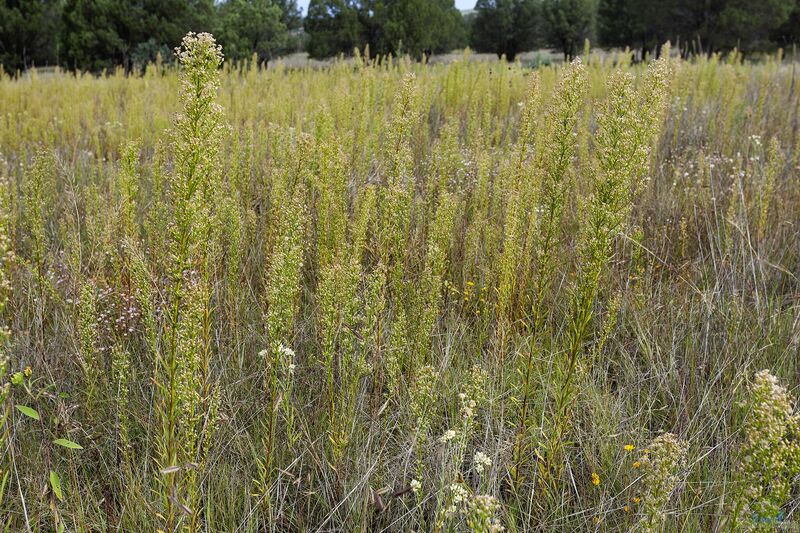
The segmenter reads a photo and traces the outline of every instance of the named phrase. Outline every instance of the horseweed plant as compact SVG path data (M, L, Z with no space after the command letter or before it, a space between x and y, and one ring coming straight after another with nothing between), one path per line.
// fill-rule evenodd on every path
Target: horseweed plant
M171 532L179 522L185 522L189 530L200 529L201 475L217 422L218 392L213 388L209 372L212 353L210 324L212 260L209 243L215 196L220 171L218 157L222 134L222 110L215 102L219 81L218 68L222 60L221 50L210 34L187 34L177 55L183 69L181 77L181 98L183 109L175 121L173 133L175 167L170 174L169 199L173 220L170 230L171 264L168 271L169 283L163 318L163 348L157 354L157 385L160 398L158 411L162 430L159 446L165 526Z
M645 450L642 458L638 461L642 472L642 482L643 489L641 499L642 503L641 518L638 526L641 531L663 531L666 518L666 506L677 487L682 473L686 466L687 444L671 433L665 433L653 439Z
M585 68L577 58L563 73L551 107L545 118L543 138L540 142L541 155L536 155L533 178L540 189L536 196L540 202L538 208L524 228L518 230L527 229L530 239L536 239L528 248L534 258L529 262L536 276L532 296L532 307L528 323L530 338L526 353L519 357L517 375L521 378L514 396L519 410L511 474L512 482L518 483L523 474L529 446L530 405L533 393L534 364L537 355L543 347L542 335L545 324L545 301L554 271L552 264L559 250L560 227L575 149L574 135L578 112L586 90L586 79Z
M556 383L551 414L551 423L545 455L548 463L545 483L551 483L550 472L557 484L563 470L563 443L568 442L577 380L586 363L582 357L596 299L602 288L602 277L613 255L613 246L616 238L624 233L636 194L640 189L649 164L653 139L663 115L671 76L668 50L665 46L667 54L650 66L639 91L634 90L632 75L619 71L613 73L608 82L608 94L604 109L598 118L597 147L597 159L592 174L592 191L581 207L581 232L578 238L579 271L571 291L571 300L563 344L563 353L559 355L556 365Z
M780 524L783 506L789 501L792 485L800 473L800 416L794 410L794 400L789 393L769 371L763 370L756 373L744 406L748 411L748 417L745 423L736 482L738 486L733 505L731 527L768 531L774 530Z

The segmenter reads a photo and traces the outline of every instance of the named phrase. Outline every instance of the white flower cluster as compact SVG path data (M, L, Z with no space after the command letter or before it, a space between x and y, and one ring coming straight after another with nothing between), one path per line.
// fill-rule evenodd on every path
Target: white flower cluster
M281 344L279 348L279 351L282 365L286 370L290 376L294 375L296 367L295 362L294 364L295 352L291 348Z
M461 414L465 420L471 420L474 416L477 403L474 399L470 398L466 393L463 392L458 394L461 404Z
M463 506L468 500L469 494L466 488L462 484L454 483L449 486L450 494L450 504L447 508L446 515L450 517L454 516L459 510L463 510Z
M272 358L276 356L278 366L279 364L279 369L283 371L290 377L294 375L296 368L296 364L294 363L295 353L293 349L284 345L281 343L274 343L272 350L268 349L264 349L259 352L259 357L264 360L270 365L272 364Z
M454 430L450 429L445 432L439 439L440 444L441 443L446 443L452 440L456 437L456 433Z
M479 474L483 474L485 470L491 467L492 463L491 459L484 452L478 451L474 456L473 460L475 467L475 471Z

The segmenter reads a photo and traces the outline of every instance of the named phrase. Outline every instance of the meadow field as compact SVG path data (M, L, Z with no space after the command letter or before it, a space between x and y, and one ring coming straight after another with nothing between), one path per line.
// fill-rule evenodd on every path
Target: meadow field
M9 531L344 531L770 531L800 527L800 412L795 405L800 379L800 98L796 63L779 55L748 63L735 54L680 60L663 48L660 59L630 65L625 53L584 54L570 63L530 68L502 61L471 61L469 54L446 65L360 56L319 68L231 66L208 34L188 35L178 55L179 66L151 65L141 77L118 71L96 76L49 72L0 77L0 413L0 523Z

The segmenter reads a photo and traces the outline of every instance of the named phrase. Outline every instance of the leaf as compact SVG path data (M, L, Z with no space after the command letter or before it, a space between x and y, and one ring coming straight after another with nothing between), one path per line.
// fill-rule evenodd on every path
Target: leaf
M77 443L67 439L60 438L53 441L53 443L70 449L83 449L83 447Z
M63 501L63 496L62 492L60 479L57 473L51 470L49 479L52 490L55 495L59 501Z
M36 410L24 405L20 405L16 405L16 409L25 415L31 418L36 420L40 420L40 415Z

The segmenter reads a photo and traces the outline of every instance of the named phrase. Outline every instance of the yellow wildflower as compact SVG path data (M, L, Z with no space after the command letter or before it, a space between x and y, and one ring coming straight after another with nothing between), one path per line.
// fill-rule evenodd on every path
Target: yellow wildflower
M600 485L601 479L600 481L600 477L596 472L592 472L591 477L592 484L596 486Z
M633 467L639 469L641 465L641 463L640 461L636 461L633 463Z
M624 450L629 452L634 450L635 448L635 446L631 444L628 444L624 446Z

